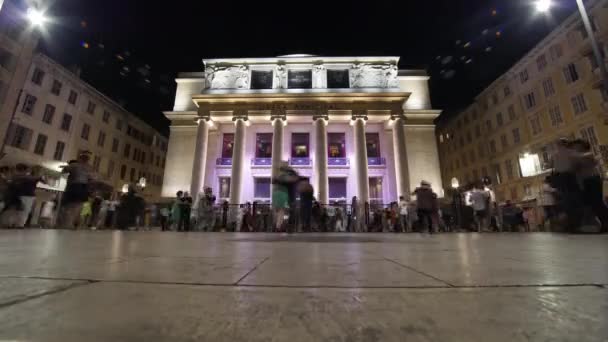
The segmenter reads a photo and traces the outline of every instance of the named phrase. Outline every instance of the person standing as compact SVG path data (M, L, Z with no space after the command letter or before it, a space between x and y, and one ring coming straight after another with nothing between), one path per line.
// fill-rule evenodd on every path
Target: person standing
M307 179L303 179L298 186L298 188L300 195L300 221L302 225L302 231L311 231L311 224L312 208L314 196L314 189Z
M543 192L542 200L542 204L544 211L544 216L545 218L544 223L544 227L547 231L551 230L552 222L557 216L556 203L557 205L556 194L557 190L551 186L551 181L550 176L545 178L542 188L542 194Z
M572 147L572 142L566 139L561 139L557 144L557 152L554 156L553 161L553 172L552 181L560 196L560 209L566 213L567 217L567 231L571 232L575 232L578 228L581 222L583 215L583 207L581 190L577 181L575 170L578 153Z
M279 168L279 175L271 182L274 184L272 198L272 203L275 214L275 228L277 231L282 229L285 213L289 209L290 213L287 225L286 231L290 233L293 225L295 225L295 216L297 213L295 210L295 201L296 185L299 180L297 174L293 169L289 167L287 162L282 161Z
M181 220L182 215L181 212L181 203L183 195L183 193L181 190L176 193L176 197L174 201L173 202L171 210L171 224L175 226L174 230L178 231L182 231L183 224Z
M420 186L421 187L416 188L413 194L416 195L417 207L417 214L422 226L427 225L431 235L433 232L433 215L438 209L437 199L437 195L433 191L429 182L422 180Z
M91 166L89 165L90 155L88 152L84 152L79 155L77 160L73 161L63 168L62 173L69 173L64 194L60 225L67 228L75 228L77 220L80 214L83 205L89 198L90 183L93 178L93 174Z
M166 205L162 205L160 209L160 217L161 231L167 231L168 229L168 224L170 211Z
M399 201L399 217L400 227L402 232L409 232L411 231L411 227L409 226L408 217L408 208L409 204L407 200L405 200L404 196L400 196Z
M488 210L488 205L490 201L488 193L484 190L481 184L475 184L474 188L470 195L470 199L474 213L474 217L478 232L483 232L481 231L487 230Z
M213 206L215 202L216 198L212 192L212 188L206 186L203 191L199 196L197 207L197 212L198 216L197 220L198 230L203 231L212 231L215 221L213 210Z
M87 200L89 201L84 202L81 208L79 227L83 229L88 227L92 216L92 200Z
M192 208L192 198L188 192L184 192L183 196L180 203L180 221L183 226L183 231L190 231L191 210Z
M33 171L25 164L17 164L15 168L15 174L9 186L12 199L7 204L6 209L11 209L6 213L10 216L9 221L15 228L24 228L26 224L33 207L35 199L35 193L38 182L45 183L44 178L37 175L37 172Z
M577 178L582 190L582 196L584 205L591 209L593 213L601 223L601 232L608 233L608 211L603 196L603 181L599 172L598 173L599 164L597 160L594 156L591 150L591 145L586 141L582 140L578 140L573 143L573 147L578 153L576 164L576 172Z

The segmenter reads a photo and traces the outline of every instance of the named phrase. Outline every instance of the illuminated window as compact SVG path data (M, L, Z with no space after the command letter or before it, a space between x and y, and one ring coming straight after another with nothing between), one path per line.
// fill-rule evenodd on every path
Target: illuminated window
M231 179L228 177L220 177L219 180L219 197L223 199L227 199L230 197Z
M333 89L340 88L349 88L350 86L349 74L348 70L327 70L327 88Z
M380 152L381 154L380 150L379 133L366 133L366 141L368 158L376 158L381 157Z
M308 89L312 88L312 70L288 70L288 89Z
M345 133L328 133L328 157L333 158L346 158L345 139Z
M222 148L222 158L232 158L233 154L234 138L234 134L232 133L226 133L223 135Z
M382 202L383 195L382 182L382 177L372 177L370 178L369 179L369 196L371 201L374 202Z
M256 133L256 151L255 158L272 158L272 139L273 133Z
M271 179L269 178L254 178L254 196L255 198L264 199L269 199L271 196Z
M328 177L329 193L329 199L341 199L346 198L347 194L347 180L348 179L344 178Z
M309 157L309 133L292 133L292 142L291 157L296 158L305 158Z

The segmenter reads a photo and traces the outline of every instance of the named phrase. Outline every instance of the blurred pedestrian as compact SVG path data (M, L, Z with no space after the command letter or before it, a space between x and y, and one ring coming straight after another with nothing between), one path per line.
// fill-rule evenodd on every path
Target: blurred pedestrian
M311 221L312 209L314 194L314 189L307 179L302 179L298 185L298 189L300 196L300 214L301 229L304 231L311 231Z
M423 180L418 188L416 188L413 194L416 195L417 203L417 212L418 218L422 227L427 226L431 235L434 231L433 222L433 215L438 211L437 195L433 191L429 182Z
M68 173L67 182L63 197L62 212L60 215L59 226L69 228L75 228L84 202L89 200L90 182L94 179L93 170L89 164L90 156L90 152L83 152L79 155L77 160L70 161L68 165L62 168L62 173Z

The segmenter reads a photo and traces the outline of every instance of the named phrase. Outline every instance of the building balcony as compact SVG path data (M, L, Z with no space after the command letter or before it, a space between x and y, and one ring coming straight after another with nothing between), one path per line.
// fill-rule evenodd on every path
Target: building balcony
M219 166L232 166L232 158L217 158L216 161L216 165Z
M252 158L251 163L252 166L257 166L270 167L272 164L272 158Z
M349 166L349 159L347 158L330 158L332 157L328 158L328 166L333 167L331 166L338 167L345 167Z
M386 159L382 157L368 157L368 166L385 166L386 164Z
M310 166L312 165L312 161L311 158L307 157L294 157L289 160L289 165L292 166Z

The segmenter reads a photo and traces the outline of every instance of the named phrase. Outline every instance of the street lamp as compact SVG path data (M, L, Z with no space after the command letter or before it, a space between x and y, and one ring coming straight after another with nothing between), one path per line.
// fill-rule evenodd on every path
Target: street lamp
M594 34L589 16L582 0L576 0L577 6L583 22L583 25L589 38L594 56L597 63L598 64L603 85L603 91L606 95L608 92L608 74L604 60L604 59ZM535 3L536 9L540 12L547 13L550 9L552 5L552 0L537 0Z
M453 190L452 193L452 201L455 219L455 223L457 224L458 229L460 229L462 220L461 217L461 195L459 187L460 185L458 180L455 176L451 181L451 186Z
M29 8L26 13L26 16L29 22L34 26L40 27L41 26L47 21L47 18L43 12L37 9L33 8Z

